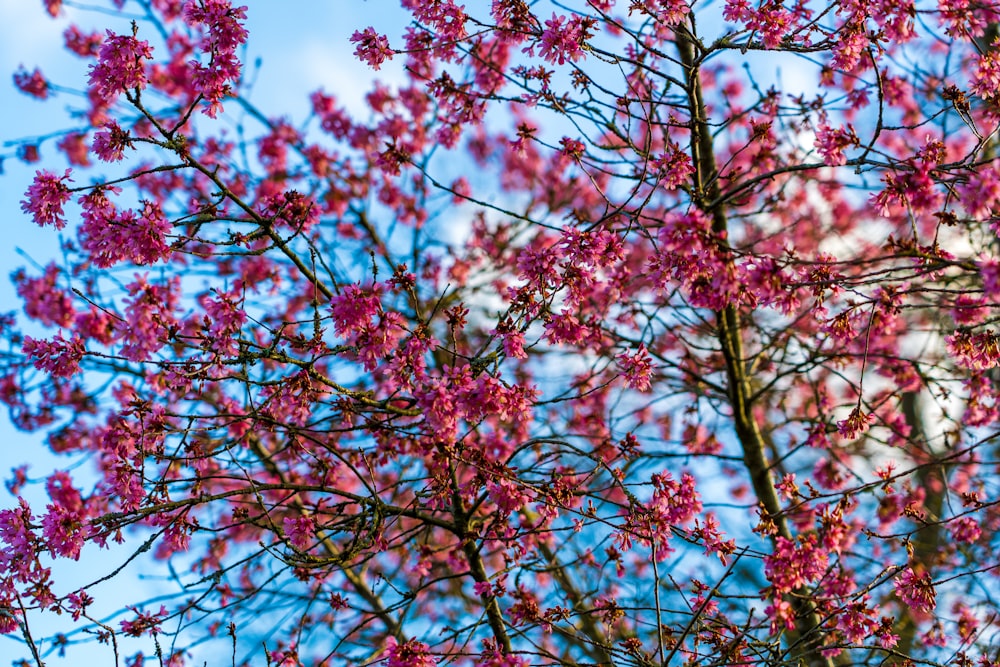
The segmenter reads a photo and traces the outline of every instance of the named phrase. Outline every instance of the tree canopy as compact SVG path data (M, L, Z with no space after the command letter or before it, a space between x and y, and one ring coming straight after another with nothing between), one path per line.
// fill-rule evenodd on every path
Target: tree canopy
M1000 316L999 6L980 2L889 0L582 0L571 2L400 0L406 29L387 33L378 1L351 39L358 59L374 70L402 63L406 77L362 90L316 90L308 117L269 116L253 100L253 63L244 63L248 8L223 0L109 0L65 31L65 48L89 64L86 81L51 81L42 62L12 73L18 90L40 100L69 97L77 125L16 143L19 160L37 163L46 144L55 149L24 187L22 224L61 236L61 257L13 273L21 309L0 319L0 397L15 425L67 460L66 468L35 479L27 466L13 470L9 491L44 484L48 502L19 499L0 511L0 631L20 642L15 660L35 666L85 640L103 643L107 664L333 666L728 665L1000 665L998 463ZM158 600L114 598L118 615L94 614L103 581L122 576L122 563L101 556L111 542L168 564L175 592ZM93 562L93 585L63 585L59 560ZM33 632L33 619L58 616L64 630L49 637ZM769 77L778 66L809 82ZM60 0L44 1L52 17L65 10Z

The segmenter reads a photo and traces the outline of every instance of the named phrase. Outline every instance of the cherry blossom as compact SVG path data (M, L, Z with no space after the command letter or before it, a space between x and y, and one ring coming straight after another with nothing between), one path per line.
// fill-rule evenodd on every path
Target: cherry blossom
M37 171L33 182L25 194L26 199L21 202L21 209L25 212L31 214L35 223L41 226L51 224L57 229L63 229L66 225L66 221L63 216L63 207L70 198L71 193L65 182L70 181L71 171L67 169L61 177L47 170Z
M217 0L99 1L95 4L37 3L36 12L60 17L61 43L84 74L41 60L13 71L15 114L49 106L68 115L30 137L12 138L1 156L33 164L12 229L48 236L58 251L11 268L16 298L0 316L0 402L28 442L51 452L5 476L12 499L0 508L0 630L29 665L88 640L122 664L200 665L232 652L279 665L383 664L389 667L663 664L993 664L997 639L990 570L997 534L995 444L1000 404L995 376L1000 357L995 309L1000 294L998 146L996 8L962 0L916 5L906 0L727 2L716 8L678 0L560 2L400 0L396 16L370 11L362 24L317 26L365 77L333 77L330 89L259 98L272 60L244 64L268 8ZM159 597L119 583L134 571L157 583ZM311 28L319 8L292 17ZM76 558L87 582L65 574Z

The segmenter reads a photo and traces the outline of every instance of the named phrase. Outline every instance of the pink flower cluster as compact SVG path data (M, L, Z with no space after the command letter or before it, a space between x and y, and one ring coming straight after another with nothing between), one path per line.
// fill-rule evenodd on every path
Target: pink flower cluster
M640 344L635 353L631 354L624 352L616 357L619 365L623 370L627 386L642 392L649 391L652 371L652 360L644 344Z
M203 112L213 119L222 108L221 100L230 94L230 85L239 79L242 65L236 55L236 49L246 41L248 34L242 23L246 20L246 6L233 8L230 0L189 0L184 9L184 18L189 25L201 28L204 32L198 48L210 55L209 65L192 62L194 88L208 103Z
M13 80L16 87L24 93L41 100L48 98L49 88L48 83L38 68L29 73L22 68L13 74Z
M16 271L13 277L16 284L17 294L23 299L25 312L30 317L47 326L68 327L73 321L75 312L68 293L57 286L62 271L53 263L45 268L43 276L38 278L28 278L23 270Z
M154 636L160 632L160 623L169 615L167 609L163 606L156 612L151 612L141 611L134 607L129 607L135 614L135 618L131 620L124 620L120 622L121 631L128 636L135 637L140 637L144 635Z
M988 330L977 333L961 330L946 338L946 349L959 365L972 370L986 370L997 366L1000 362L1000 339L994 331Z
M95 134L92 145L92 149L99 159L106 162L116 162L122 160L124 156L124 149L133 147L130 135L119 126L117 122L111 120L106 123L101 130Z
M497 647L496 642L492 640L487 639L483 641L483 649L475 667L528 667L529 663L528 660L513 653L505 653Z
M82 247L89 252L94 264L100 267L109 267L124 261L129 261L138 265L154 264L170 252L164 236L172 230L171 226L164 216L158 204L146 201L138 215L132 209L114 213L113 204L110 210L112 214L106 215L110 209L86 207L80 232Z
M80 339L75 336L69 340L64 339L61 334L57 334L51 341L39 340L26 336L23 344L22 351L33 360L33 364L37 369L45 371L57 377L69 377L80 371L79 364L85 353L85 349Z
M651 162L651 166L655 169L660 178L660 185L668 190L674 190L689 182L694 170L690 156L675 145L670 145L665 151Z
M358 285L352 284L347 286L331 300L330 308L335 330L338 335L349 338L355 335L371 324L372 319L379 313L381 306L377 291L362 288Z
M902 602L920 613L929 613L935 608L936 593L929 573L925 571L917 572L911 567L906 567L894 580L894 586L897 595Z
M430 653L427 645L414 639L409 640L401 645L395 638L391 636L387 638L383 652L386 660L385 667L435 667L438 663Z
M981 97L985 100L995 100L1000 94L1000 57L995 50L989 50L979 58L972 79L971 92Z
M815 533L800 536L797 542L781 536L776 536L773 552L764 559L765 575L771 583L774 591L779 595L791 592L817 580L826 572L828 561L828 554L818 543Z
M491 499L496 504L499 511L503 516L508 516L512 513L518 511L531 500L530 494L521 486L507 477L501 477L487 482L487 489Z
M98 100L106 106L113 104L120 94L132 90L145 88L147 84L145 69L145 61L152 57L152 49L148 43L127 35L116 35L109 30L105 41L99 51L97 64L92 66L89 78L91 90Z
M46 506L47 513L42 519L43 534L46 539L49 551L54 556L58 555L78 560L84 541L92 532L88 523L89 513L80 492L74 488L68 474L60 471L53 474L45 484L52 502Z
M80 133L71 133L66 135L58 142L57 146L64 154L71 165L79 167L85 167L90 166L89 152L86 142L86 134Z
M315 543L314 535L316 528L315 520L309 516L301 516L283 518L283 527L285 534L289 541L296 549L303 550L307 549Z
M354 55L374 69L379 70L382 64L393 57L394 53L390 47L386 36L377 34L370 26L363 31L355 31L350 39L351 42L357 44Z
M871 424L876 421L875 415L864 413L859 407L855 407L849 415L847 419L837 422L837 428L840 435L848 439L855 439L867 431Z
M101 45L103 42L103 36L98 32L88 33L84 33L75 25L71 25L63 34L66 49L81 57L98 57Z
M64 183L70 180L71 171L67 169L61 177L57 176L53 173L46 170L37 171L32 184L25 193L26 199L21 201L21 209L26 213L30 213L34 222L40 226L51 224L57 229L62 229L67 225L63 215L63 206L70 198L70 190Z
M840 128L832 128L824 123L817 128L815 136L815 146L818 153L822 156L825 163L829 166L840 166L846 164L847 160L844 150L858 145L859 141L852 127Z
M550 63L562 65L568 61L574 62L583 58L586 41L591 37L594 22L592 18L575 15L569 17L553 14L551 19L545 20L545 27L538 41L539 55ZM524 51L533 56L534 46L525 47Z

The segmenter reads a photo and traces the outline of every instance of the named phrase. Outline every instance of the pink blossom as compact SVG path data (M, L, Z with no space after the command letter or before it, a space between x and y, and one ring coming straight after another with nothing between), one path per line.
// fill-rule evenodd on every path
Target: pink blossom
M1000 92L1000 58L995 50L988 50L979 57L972 79L971 92L987 100L996 99Z
M694 170L690 156L675 146L671 146L668 150L652 161L651 165L657 172L661 178L660 185L668 190L674 190L689 182Z
M85 351L81 340L75 336L70 340L65 340L61 334L57 334L51 341L39 340L26 336L21 350L33 360L34 365L37 369L46 371L57 377L69 377L80 371L79 364L84 355Z
M126 285L128 296L125 302L125 320L116 322L116 336L120 336L122 344L121 353L125 358L134 361L146 361L167 343L170 328L177 323L172 313L176 309L179 296L180 282L177 278L161 284L149 284L143 276L136 276L136 280Z
M194 87L207 103L202 112L213 119L222 108L221 100L230 94L231 84L239 79L241 72L241 64L235 53L238 47L246 41L248 34L243 24L246 19L246 6L233 7L229 0L189 0L184 7L184 19L191 26L201 28L202 32L199 49L212 56L207 66L194 61L192 78Z
M554 316L546 323L545 328L546 332L545 337L554 344L567 344L572 345L577 344L585 339L587 332L586 327L581 324L575 315L571 313L563 312Z
M158 612L151 612L141 611L133 606L128 608L135 613L135 618L131 620L124 620L120 622L120 626L124 634L133 637L140 637L147 633L150 636L154 636L160 632L160 624L168 615L167 609L162 605Z
M875 634L880 646L887 649L895 647L899 640L899 636L893 632L894 623L892 618L883 616L880 620L879 628L876 630Z
M329 133L336 139L344 139L350 135L353 124L347 112L337 107L335 98L318 91L312 94L310 98L313 113L320 119L320 124L323 130Z
M765 573L777 594L792 592L818 580L827 571L828 553L819 547L815 532L799 537L798 541L793 541L781 536L776 536L773 552L764 559Z
M380 309L380 299L374 291L362 289L359 285L352 284L347 286L331 300L330 308L336 334L347 337L352 336L368 326Z
M26 199L21 201L21 208L24 212L32 214L34 222L40 226L51 224L57 229L62 229L67 225L63 215L63 205L70 199L70 191L64 181L70 181L71 172L68 168L60 178L53 173L46 170L37 171L32 184L25 193Z
M478 661L476 662L475 667L527 667L531 664L528 660L513 653L505 653L498 648L495 641L488 639L482 641L483 649Z
M947 526L952 538L956 543L963 544L967 544L975 542L981 537L982 532L978 523L972 517L966 516L953 519L947 523Z
M47 266L42 277L36 278L28 278L23 270L16 271L13 277L16 286L17 294L24 300L24 309L27 315L47 326L68 327L73 321L75 311L69 294L58 286L59 279L62 273L59 267L52 263Z
M435 667L437 662L430 653L427 645L412 638L403 644L399 644L395 637L389 636L386 641L383 653L386 660L386 667Z
M67 49L79 56L84 57L96 57L99 53L103 38L99 32L95 32L88 34L83 33L76 25L71 25L63 34L65 44Z
M952 311L952 317L956 324L964 326L979 324L987 318L989 313L989 309L981 298L967 294L960 294L955 299Z
M525 338L523 333L519 331L511 331L502 335L503 348L506 356L516 359L526 359L528 356L524 349L525 342Z
M13 74L14 85L24 93L41 100L47 99L49 92L49 85L38 67L33 72L29 73L22 68Z
M753 14L753 9L749 0L726 0L723 16L725 20L734 23L745 23L749 21Z
M38 144L32 143L21 143L17 149L17 157L27 164L33 164L39 162L41 158Z
M90 165L87 146L85 140L87 135L78 133L73 133L65 135L58 143L57 146L66 156L69 163L74 166L85 167Z
M354 55L377 71L384 62L392 58L394 53L390 47L386 36L377 34L374 29L370 27L361 32L356 30L350 39L351 42L357 44Z
M961 330L945 338L947 351L959 365L972 370L985 370L997 366L1000 361L1000 340L995 332L988 330L977 333Z
M671 525L680 525L690 522L702 509L701 499L695 487L696 483L694 477L688 473L682 473L680 482L674 481L669 473L651 475L651 480L655 489L649 506L661 517L663 521Z
M211 53L232 53L247 40L248 33L243 24L246 19L246 6L233 7L231 0L188 0L184 6L184 19L190 25L203 28L205 32L200 44L201 49Z
M776 635L783 630L794 630L795 626L794 617L794 609L789 601L783 599L779 599L774 601L764 609L764 613L766 617L770 619L770 626L769 630L771 635Z
M144 88L148 85L143 62L152 57L152 49L148 43L127 35L116 35L108 30L106 39L99 51L97 64L91 66L89 80L92 90L99 100L107 104L113 103L122 92Z
M204 324L205 347L218 354L227 355L235 354L237 345L238 333L246 321L247 316L243 308L242 284L238 284L234 289L227 292L217 292L212 296L202 296L200 302L205 311Z
M837 626L844 634L847 641L853 644L860 644L876 630L879 624L873 619L877 612L873 609L868 608L863 602L849 604L847 610L838 615Z
M79 620L82 615L86 613L86 609L95 601L89 594L82 590L67 595L67 600L73 621Z
M928 613L934 610L936 593L929 573L922 570L919 574L910 567L906 567L893 581L896 593L900 600L905 604L921 613Z
M816 131L815 146L817 151L821 155L828 166L838 166L846 164L847 158L844 154L844 149L858 145L858 140L852 127L834 129L825 124L821 124Z
M830 66L841 71L852 72L858 65L870 44L863 18L862 20L849 20L838 32L837 39L832 49L833 55L830 61Z
M626 352L621 353L616 359L624 372L627 386L642 392L649 391L652 371L652 361L646 349L644 344L640 344L635 353L630 355Z
M502 515L507 516L518 511L531 500L531 495L522 487L510 479L505 477L487 482L487 489L491 498Z
M568 137L564 137L560 140L560 144L562 147L562 155L570 158L574 160L580 160L585 153L586 145L581 141L576 139L572 139Z
M995 300L1000 299L1000 259L993 257L982 257L979 262L979 271L983 281L983 291L986 298Z
M315 543L314 533L316 529L316 524L314 519L310 516L299 515L294 517L284 517L283 524L285 534L291 544L296 548L300 550L305 550Z
M821 457L815 462L812 472L813 479L824 489L835 491L844 488L847 480L842 469L842 465L838 463L836 459L831 457Z
M27 502L22 498L18 498L17 507L0 510L0 542L5 546L0 551L0 571L6 576L11 576L21 582L30 582L40 574L35 567L38 553L42 550L38 536L32 531L33 515ZM8 632L8 629L0 629L0 632Z
M855 407L851 412L847 419L837 422L838 433L845 438L850 439L855 439L867 431L870 425L876 421L874 414L867 414L861 411L860 407Z
M684 22L691 9L690 5L684 0L658 0L658 20L669 26L677 26Z
M574 15L569 17L553 15L551 19L545 20L545 27L539 40L539 55L548 62L562 65L569 61L575 62L584 56L583 46L590 37L594 19ZM534 47L527 47L525 51L531 53Z
M43 534L47 541L47 545L52 555L58 555L78 560L85 538L90 534L90 528L87 522L88 514L81 494L73 487L71 479L67 473L60 471L51 475L45 484L52 502L47 507L48 513L42 518Z
M134 147L129 134L120 127L117 122L112 120L105 124L103 128L95 134L92 145L93 150L100 160L107 162L117 162L124 158L124 149Z
M82 247L89 252L94 263L100 267L108 267L127 260L139 265L153 264L167 256L171 250L164 237L173 229L164 216L158 204L144 201L142 210L138 215L130 210L119 212L106 217L100 214L108 212L85 208L84 223L80 230Z

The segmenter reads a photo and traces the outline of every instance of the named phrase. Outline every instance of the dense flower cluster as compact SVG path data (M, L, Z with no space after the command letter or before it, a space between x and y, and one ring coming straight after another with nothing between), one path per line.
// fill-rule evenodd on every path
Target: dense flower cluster
M355 56L367 64L375 70L379 70L382 64L393 57L393 52L389 46L388 39L383 35L379 35L372 28L368 28L363 31L355 31L351 38L351 42L356 43Z
M100 101L106 105L114 103L121 94L134 90L140 90L146 87L147 81L145 66L147 60L152 58L153 52L148 42L128 35L117 35L108 30L106 38L100 48L96 65L91 66L89 81L91 89Z
M62 208L72 195L65 183L71 180L68 168L61 177L49 171L43 170L37 172L33 182L25 194L26 199L21 202L21 208L24 212L29 213L36 224L42 226L51 224L57 229L62 229L67 225Z
M14 84L18 89L27 94L38 99L43 100L47 98L49 93L49 85L39 69L37 68L30 73L23 69L18 70L13 76Z

